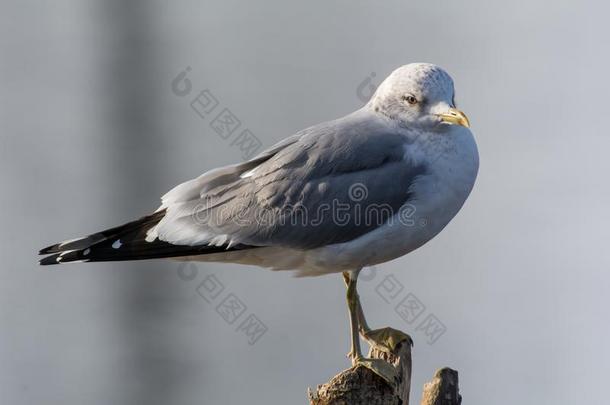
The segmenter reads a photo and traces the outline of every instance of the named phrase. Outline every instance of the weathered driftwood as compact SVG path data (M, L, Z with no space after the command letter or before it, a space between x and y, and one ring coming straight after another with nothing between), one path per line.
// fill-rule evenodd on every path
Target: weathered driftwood
M461 395L459 394L458 379L458 372L447 367L441 369L436 372L434 378L429 382L424 385L424 390L422 398L421 405L461 405Z
M390 350L373 346L369 352L369 358L378 359L386 362L388 366L393 367L396 377L393 382L389 382L370 369L362 365L357 365L338 374L332 378L326 383L318 386L315 391L309 390L308 394L310 405L408 405L411 379L412 362L411 353L412 341L408 338L399 342ZM444 368L437 371L431 382L425 384L421 405L459 405L461 401L458 388L458 372L448 368ZM385 328L370 332L374 333L382 333L391 329Z
M315 392L309 390L310 405L383 405L387 404L398 405L408 404L411 378L411 350L412 340L405 334L405 339L393 343L391 350L384 348L372 346L367 357L385 362L395 376L391 383L363 365L357 365L338 374L325 384L318 386ZM388 328L371 331L369 333L380 335L389 332L398 332Z

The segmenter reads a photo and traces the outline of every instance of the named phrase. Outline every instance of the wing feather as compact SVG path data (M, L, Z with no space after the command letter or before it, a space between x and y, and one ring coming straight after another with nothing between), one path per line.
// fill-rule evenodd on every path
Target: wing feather
M338 120L312 127L298 133L248 162L211 171L196 179L178 186L164 196L162 208L167 210L167 214L149 234L149 239L158 238L169 243L190 245L215 244L220 240L230 245L239 244L254 246L282 246L300 249L307 249L352 240L382 225L406 203L412 198L412 185L427 171L425 166L405 158L405 139L382 122L359 112ZM374 222L369 217L371 207L386 207L377 213ZM361 195L353 195L358 188Z

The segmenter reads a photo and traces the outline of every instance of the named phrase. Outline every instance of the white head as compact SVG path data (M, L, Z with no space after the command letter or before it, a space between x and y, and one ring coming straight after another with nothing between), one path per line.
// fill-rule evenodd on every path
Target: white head
M367 105L375 111L388 117L404 127L419 128L430 131L447 129L447 125L460 125L469 128L469 123L464 113L456 109L455 102L453 81L447 72L435 65L426 63L412 63L401 67L392 72L381 84Z

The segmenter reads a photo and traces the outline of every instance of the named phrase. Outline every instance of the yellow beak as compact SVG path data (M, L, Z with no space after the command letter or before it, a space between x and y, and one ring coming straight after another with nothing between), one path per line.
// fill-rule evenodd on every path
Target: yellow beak
M463 112L459 110L451 107L447 113L439 114L438 115L442 121L447 123L459 125L469 128L470 124L468 118Z

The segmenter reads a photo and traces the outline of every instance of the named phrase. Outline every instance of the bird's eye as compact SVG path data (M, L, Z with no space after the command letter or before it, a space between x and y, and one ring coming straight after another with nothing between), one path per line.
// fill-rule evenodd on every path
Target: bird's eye
M405 95L407 96L403 96L403 100L407 102L408 104L413 105L417 104L418 102L418 101L414 96L410 95Z

